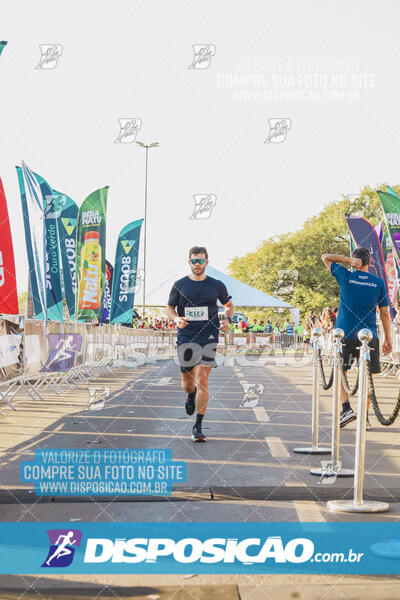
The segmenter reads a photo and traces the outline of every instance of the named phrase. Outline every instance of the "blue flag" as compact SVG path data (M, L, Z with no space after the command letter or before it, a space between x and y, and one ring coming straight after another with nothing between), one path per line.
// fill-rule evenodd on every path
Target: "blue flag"
M356 215L351 214L346 216L347 223L349 228L352 239L356 247L364 247L369 249L370 253L370 264L368 269L369 273L381 278L384 282L386 287L386 291L389 297L387 278L385 265L381 243L380 242L375 228L365 219Z
M58 224L57 224L59 212L56 201L57 196L49 185L40 175L33 173L39 184L44 202L45 245L46 249L46 309L47 319L54 321L59 321L63 322L63 308L61 278L61 266L59 246Z
M32 294L33 306L35 318L44 319L46 314L45 272L46 268L45 241L44 220L43 216L44 212L43 200L41 196L40 189L37 181L31 178L23 162L23 168L16 166L20 191L28 262L30 278L30 287Z
M31 171L26 164L22 162L22 168L17 167L25 229L25 235L30 273L33 299L36 318L44 318L57 321L63 321L63 314L58 230L57 223L57 209L55 203L56 196L47 182L39 175Z
M133 308L136 285L137 263L138 264L140 232L143 219L140 219L129 224L123 228L119 235L117 243L114 268L112 288L112 296L110 320L110 324L123 323L131 323L133 316Z
M65 195L54 190L54 194L56 195L57 219L63 277L65 296L69 314L71 320L75 320L75 304L76 282L76 230L78 211L78 206L72 199Z

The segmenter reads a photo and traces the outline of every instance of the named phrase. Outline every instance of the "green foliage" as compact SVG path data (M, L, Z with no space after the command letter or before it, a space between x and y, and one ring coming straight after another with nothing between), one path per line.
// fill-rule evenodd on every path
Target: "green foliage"
M241 257L235 257L229 265L232 276L266 293L279 296L285 301L300 308L302 317L312 308L319 312L324 306L336 307L339 302L339 289L336 281L325 267L321 259L322 253L333 253L349 256L349 235L345 217L346 213L356 214L365 218L375 226L383 217L380 201L375 189L366 186L357 197L346 198L326 205L319 214L306 220L301 230L293 233L286 233L268 238L256 251ZM265 311L260 311L260 318L270 318ZM400 193L400 186L392 186L396 193ZM282 320L287 313L283 314L276 320ZM386 189L384 185L377 189Z

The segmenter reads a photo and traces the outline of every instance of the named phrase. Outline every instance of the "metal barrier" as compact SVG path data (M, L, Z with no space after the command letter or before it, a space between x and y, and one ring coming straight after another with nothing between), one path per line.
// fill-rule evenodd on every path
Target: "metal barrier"
M319 379L320 357L319 353L320 347L321 330L317 328L312 329L313 351L313 380L312 403L312 447L302 447L294 448L292 452L304 454L330 454L331 448L319 447Z
M311 469L310 473L314 475L328 477L332 476L339 477L350 477L354 476L354 470L342 468L340 460L340 413L339 394L340 374L339 370L340 366L340 361L341 341L344 336L344 331L339 328L332 331L333 345L332 343L333 357L333 373L332 396L332 431L331 454L331 463L328 468L323 469L321 468Z
M43 394L47 391L57 395L79 388L100 376L105 376L118 367L135 368L155 359L170 357L175 350L173 332L157 332L150 330L135 330L124 326L96 325L73 322L48 322L32 319L23 319L23 329L10 332L9 322L0 318L0 397L11 409L16 410L13 400L17 395L26 394L33 400L44 400Z
M365 501L363 498L365 465L365 454L368 386L367 385L367 360L369 360L369 348L368 343L372 338L372 332L368 329L363 329L359 332L358 337L361 343L359 365L360 375L359 373L360 382L358 392L358 399L355 462L354 495L353 500L333 500L328 502L327 505L330 510L336 512L383 512L389 510L389 504L384 502L370 501Z

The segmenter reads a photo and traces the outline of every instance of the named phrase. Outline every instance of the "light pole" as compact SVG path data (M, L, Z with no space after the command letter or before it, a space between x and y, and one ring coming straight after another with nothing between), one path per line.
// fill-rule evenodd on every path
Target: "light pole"
M136 144L144 148L145 148L145 200L144 223L144 259L143 268L144 272L143 277L143 297L142 316L143 320L145 316L145 296L146 274L146 244L147 222L147 187L148 165L148 149L150 148L159 147L159 142L154 142L148 145L144 144L137 140Z

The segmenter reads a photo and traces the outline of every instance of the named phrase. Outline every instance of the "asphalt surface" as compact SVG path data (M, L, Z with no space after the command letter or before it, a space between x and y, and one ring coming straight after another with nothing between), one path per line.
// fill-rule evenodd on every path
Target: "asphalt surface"
M184 408L185 395L181 389L179 369L172 358L136 369L115 371L110 377L97 380L89 385L110 388L111 393L102 410L88 411L88 387L58 397L52 392L45 393L45 403L20 396L16 401L17 412L4 407L0 419L1 446L0 489L0 519L10 521L96 521L119 520L136 521L370 521L399 519L400 478L399 421L390 427L381 427L373 416L373 431L367 433L365 497L390 502L389 513L355 514L331 513L326 506L327 499L352 498L353 478L328 479L324 482L310 474L310 467L320 467L320 460L329 460L329 456L314 456L293 453L293 448L311 445L311 365L297 363L289 357L269 358L267 363L238 357L229 357L210 375L210 400L202 427L208 438L207 443L192 443L191 434L194 417L187 417ZM171 497L144 496L89 498L36 497L30 486L20 483L19 462L33 458L33 451L39 448L91 448L136 449L169 448L175 460L186 461L187 481L175 485ZM398 380L379 376L375 379L379 401L385 414L390 414L397 394ZM320 445L329 446L331 437L331 390L320 393ZM354 467L355 422L341 431L341 457L344 467ZM246 391L249 385L257 386L251 400Z

